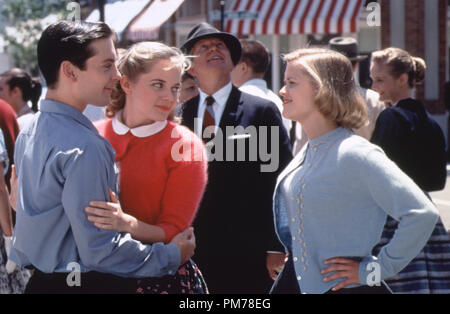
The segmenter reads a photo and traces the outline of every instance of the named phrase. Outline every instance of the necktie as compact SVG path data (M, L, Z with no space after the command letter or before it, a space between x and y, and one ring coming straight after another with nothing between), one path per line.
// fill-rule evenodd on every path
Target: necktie
M215 101L213 97L209 95L206 99L206 109L204 113L203 121L202 136L203 138L203 135L205 128L211 126L215 126L214 112L213 111L212 105L213 105ZM211 135L211 139L214 138L214 131ZM206 139L204 140L208 140L210 139Z

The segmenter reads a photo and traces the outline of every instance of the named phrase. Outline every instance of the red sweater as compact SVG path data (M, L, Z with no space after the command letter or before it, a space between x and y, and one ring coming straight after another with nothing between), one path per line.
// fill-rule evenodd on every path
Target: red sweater
M185 127L169 121L165 128L160 132L144 138L136 137L129 131L122 136L113 131L112 120L105 120L95 124L100 134L109 140L116 152L116 163L120 163L120 198L122 206L127 213L146 223L161 227L165 232L167 242L191 225L199 205L207 182L207 160L203 143L195 134ZM177 154L172 154L172 150L181 152L185 158L179 162Z
M19 127L17 121L17 117L14 111L10 105L6 102L0 98L0 127L2 130L4 135L5 145L8 154L9 162L10 167L5 178L8 188L10 188L11 165L14 164L14 149L15 141L19 133Z

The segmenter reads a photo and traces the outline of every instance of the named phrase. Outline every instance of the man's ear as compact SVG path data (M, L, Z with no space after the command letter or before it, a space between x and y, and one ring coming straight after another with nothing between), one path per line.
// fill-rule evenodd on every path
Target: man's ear
M241 67L241 72L243 73L247 73L249 70L250 69L247 63L245 62L241 62L236 65Z
M60 69L60 74L70 80L74 82L77 80L77 72L75 67L71 62L67 61L63 61L61 64Z
M233 70L239 71L237 72L243 74L247 67L247 64L243 62L238 62L233 68Z
M399 79L402 85L408 85L408 83L409 77L407 73L404 73L400 75Z

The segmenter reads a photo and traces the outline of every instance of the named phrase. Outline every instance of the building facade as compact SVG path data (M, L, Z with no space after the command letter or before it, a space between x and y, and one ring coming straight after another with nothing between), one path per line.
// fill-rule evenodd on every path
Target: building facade
M445 105L445 86L449 79L450 64L449 59L450 40L449 35L449 7L450 1L444 0L381 0L381 7L382 24L381 33L381 42L382 48L393 46L404 49L414 56L423 58L427 65L427 69L424 84L418 87L416 91L416 97L424 102L427 110L440 125L444 132L450 148L449 108Z
M234 0L225 2L225 12L235 12L236 14L225 20L225 30L235 34L239 37L257 39L264 43L272 53L272 67L266 78L273 90L277 92L281 86L284 69L280 56L295 49L310 46L326 46L330 39L337 36L350 36L358 40L360 53L369 55L374 51L393 46L404 49L416 56L423 58L427 64L425 83L417 88L415 96L424 103L427 110L440 125L449 142L449 113L445 103L445 83L450 80L450 37L449 0L380 0L376 1L340 0L320 0L312 1ZM185 0L176 14L175 21L176 34L173 44L180 46L192 26L202 21L207 21L219 28L221 24L219 19L220 1L208 0ZM361 5L356 17L357 28L332 26L332 16L353 16ZM370 87L369 68L369 61L360 64L358 76L361 86ZM260 13L258 18L267 20L261 22L258 31L258 22L252 26L255 16L241 12L252 12L252 10ZM299 10L304 3L303 11L296 15L293 11ZM299 27L298 31L289 30L294 26ZM300 26L294 23L301 24L304 19L306 25ZM348 4L354 1L354 7ZM326 26L321 26L323 20ZM292 19L284 21L287 17ZM307 19L311 20L309 25Z

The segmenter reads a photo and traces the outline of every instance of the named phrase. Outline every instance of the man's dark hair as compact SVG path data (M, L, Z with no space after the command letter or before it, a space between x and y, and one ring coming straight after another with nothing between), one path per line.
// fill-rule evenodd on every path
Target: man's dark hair
M105 39L113 35L113 31L104 23L73 22L69 21L60 21L51 25L45 29L38 43L37 51L39 67L44 77L49 88L54 88L58 80L58 74L62 61L68 61L82 70L84 70L86 61L96 53L90 45L94 40Z
M242 48L242 53L241 57L240 62L244 62L252 68L253 72L259 74L263 74L267 71L270 61L270 55L267 49L261 42L254 40L244 39L240 40Z

